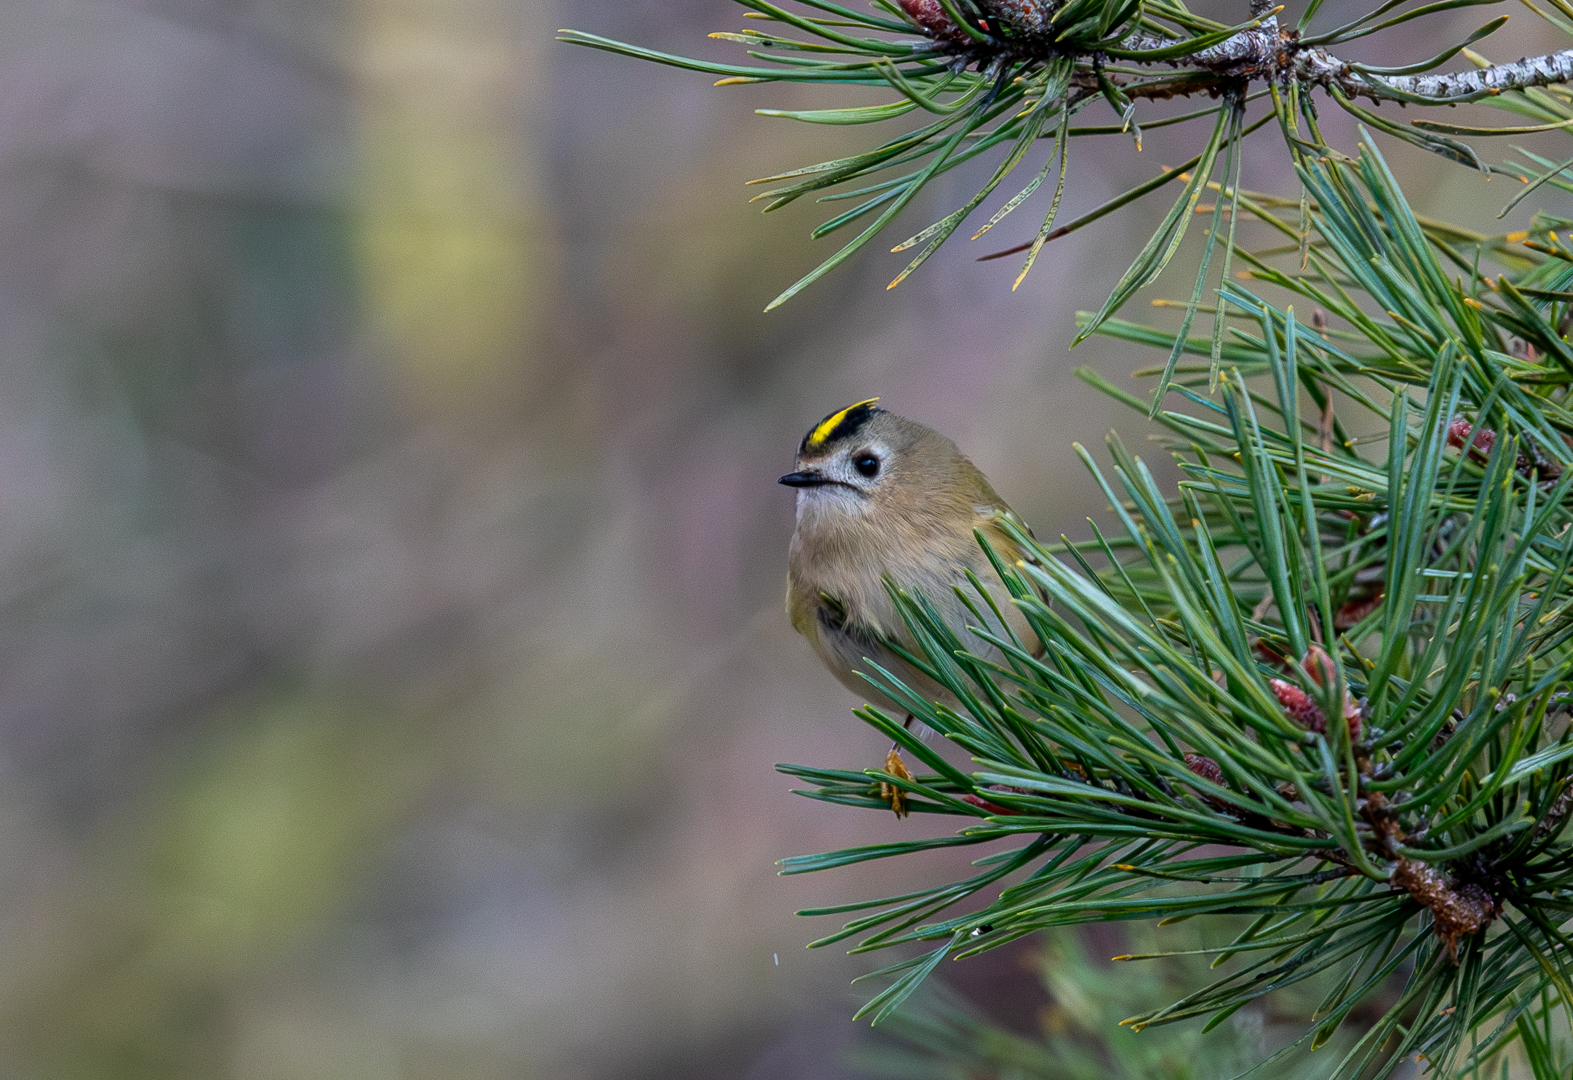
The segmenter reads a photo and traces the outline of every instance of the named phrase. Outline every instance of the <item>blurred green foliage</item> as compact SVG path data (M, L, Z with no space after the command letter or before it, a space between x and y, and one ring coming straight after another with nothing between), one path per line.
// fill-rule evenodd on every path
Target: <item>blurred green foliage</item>
M789 166L823 145L751 108L824 106L810 88L754 99L550 43L558 25L634 33L679 49L713 24L708 1L73 0L0 10L0 724L0 1075L46 1078L232 1077L236 1080L784 1077L773 1038L809 1029L813 1076L835 1076L837 1049L857 1034L814 1011L863 966L804 953L793 907L846 900L846 888L774 878L779 852L889 837L885 822L847 825L788 795L766 763L817 754L857 764L873 743L778 613L789 507L773 482L809 418L876 391L953 433L1046 536L1099 509L1064 457L1069 440L1098 438L1119 406L1090 399L1058 357L1075 313L1119 273L1106 254L1131 239L1119 230L1066 239L1061 272L1023 284L1024 299L937 272L870 306L887 271L848 265L845 290L812 291L767 318L766 300L818 260L791 211L760 221L726 186ZM1124 346L1089 340L1077 361L1129 368ZM1122 185L1139 181L1124 154L1084 160Z
M1153 1010L1208 982L1210 957L1184 953L1226 943L1230 930L1220 927L1207 935L1191 920L1165 927L1132 924L1124 933L1130 953L1167 954L1157 958L1115 963L1093 954L1087 939L1075 930L1044 934L1036 965L1050 1001L1038 1016L1039 1035L1034 1037L997 1026L938 979L901 1006L851 1058L859 1068L875 1075L923 1080L1228 1080L1244 1073L1274 1051L1288 1050L1267 1067L1272 1077L1306 1080L1326 1075L1332 1064L1327 1055L1313 1057L1276 1044L1300 1037L1296 1013L1310 1014L1325 987L1310 983L1274 1005L1272 1013L1249 1009L1213 1031L1203 1033L1201 1024L1154 1027L1135 1032L1120 1025L1127 1018Z
M48 1064L48 1075L198 1077L212 1074L211 1041L231 1007L236 979L285 959L324 930L384 853L380 847L426 779L416 767L414 729L386 713L297 685L255 695L255 701L226 708L200 740L112 830L110 857L34 930L35 961L48 970L4 1015L11 1045Z

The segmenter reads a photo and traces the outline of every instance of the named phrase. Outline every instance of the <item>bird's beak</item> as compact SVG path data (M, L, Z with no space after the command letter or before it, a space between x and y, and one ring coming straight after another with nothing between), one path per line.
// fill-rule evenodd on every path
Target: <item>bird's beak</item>
M803 488L820 486L832 482L818 470L811 469L787 474L779 478L779 484L799 488Z

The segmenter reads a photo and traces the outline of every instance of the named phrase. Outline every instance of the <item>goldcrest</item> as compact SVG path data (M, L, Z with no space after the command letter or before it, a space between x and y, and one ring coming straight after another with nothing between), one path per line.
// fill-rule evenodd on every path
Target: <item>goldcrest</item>
M1012 565L1025 555L1003 526L1007 520L1025 528L984 476L947 437L921 424L879 409L876 397L832 413L810 430L799 446L795 469L778 482L797 489L796 524L790 546L786 606L794 628L804 636L831 672L860 698L899 714L908 711L861 677L859 671L880 678L868 661L879 664L924 698L956 707L957 700L937 683L903 661L883 643L890 639L915 652L917 647L886 588L885 578L901 590L923 595L973 654L1002 663L1004 659L993 645L964 628L979 621L954 590L972 591L968 570L982 583L1020 641L1040 652L1041 645L976 540L979 530L1002 560ZM906 779L905 766L892 748L885 771ZM899 815L905 811L900 791L887 787L885 794Z

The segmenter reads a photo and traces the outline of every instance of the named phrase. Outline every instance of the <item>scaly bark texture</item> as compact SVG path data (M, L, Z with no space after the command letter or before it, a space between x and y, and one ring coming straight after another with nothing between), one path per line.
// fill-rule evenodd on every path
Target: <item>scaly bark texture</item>
M1355 98L1402 101L1418 98L1438 103L1476 100L1503 92L1573 82L1573 49L1462 72L1395 76L1362 72L1321 47L1302 45L1297 31L1280 27L1275 16L1267 15L1259 27L1241 31L1220 44L1170 64L1178 72L1173 80L1131 81L1105 75L1130 97L1160 98L1202 92L1217 93L1229 82L1244 80L1295 80ZM1047 27L1045 10L1034 0L984 0L982 8L1016 33L993 41L976 42L954 24L936 0L903 0L902 6L928 36L983 64L1005 54L1017 59L1041 54L1044 60L1060 53ZM1175 40L1139 30L1120 42L1125 51L1150 51L1175 45ZM1078 74L1076 80L1087 93L1099 91L1095 80ZM1253 0L1252 14L1262 18L1266 4ZM984 20L984 32L998 31ZM1123 58L1128 62L1142 63L1141 59Z

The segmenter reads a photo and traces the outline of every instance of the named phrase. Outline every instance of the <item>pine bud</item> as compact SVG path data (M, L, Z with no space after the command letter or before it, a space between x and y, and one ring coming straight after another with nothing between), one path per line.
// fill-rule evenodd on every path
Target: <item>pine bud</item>
M1281 652L1264 638L1257 638L1252 644L1252 653L1260 662L1280 668L1286 665L1288 661L1287 655Z
M932 38L938 41L961 43L968 40L966 33L954 23L937 0L898 0L899 6L916 25Z
M1473 439L1470 449L1471 456L1482 461L1488 457L1494 444L1495 432L1487 427L1478 429L1462 416L1455 416L1450 420L1447 432L1447 444L1456 449L1462 448Z
M1185 753L1183 760L1188 770L1197 777L1219 786L1224 786L1224 778L1222 770L1218 763L1209 757L1194 753ZM1193 792L1204 802L1218 810L1229 811L1229 805L1226 801L1207 790L1192 788Z
M1458 937L1476 933L1500 913L1497 902L1483 887L1474 883L1466 883L1457 887L1437 868L1420 860L1400 859L1392 871L1391 884L1405 891L1432 912L1433 928L1438 935L1446 940L1451 954L1456 957L1456 944Z
M1336 668L1331 658L1321 646L1311 643L1301 665L1319 687L1325 687L1336 681Z
M1287 717L1301 727L1314 732L1325 734L1326 730L1325 716L1310 696L1303 690L1281 679L1269 679L1269 685L1282 706Z
M1334 628L1338 631L1348 631L1383 605L1385 590L1380 584L1375 587L1374 592L1368 589L1362 591L1362 596L1357 598L1352 591L1350 596L1334 615Z
M1206 756L1193 753L1186 753L1183 758L1188 769L1195 775L1216 785L1223 786L1223 774L1220 766L1216 761Z
M1470 457L1479 462L1486 462L1494 445L1496 434L1492 429L1474 426L1462 416L1456 416L1448 423L1447 444L1455 448L1461 448L1468 444ZM1526 433L1520 438L1519 449L1515 462L1515 471L1527 479L1535 474L1542 483L1557 479L1563 471L1561 464L1546 455Z
M1282 679L1270 679L1269 684L1289 719L1309 731L1325 734L1327 729L1325 714L1313 698L1302 689ZM1300 664L1318 687L1330 685L1336 678L1336 668L1330 656L1320 646L1312 644ZM1361 733L1364 710L1346 688L1344 700L1343 714L1351 740L1358 740Z

